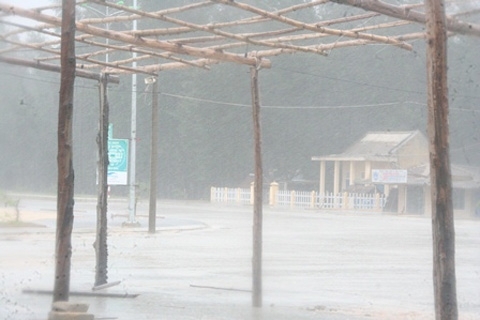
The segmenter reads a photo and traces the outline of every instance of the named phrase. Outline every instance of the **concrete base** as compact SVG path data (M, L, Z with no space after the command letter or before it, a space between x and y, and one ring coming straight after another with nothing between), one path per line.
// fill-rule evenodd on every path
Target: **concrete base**
M123 222L122 225L122 227L134 228L141 227L141 224L138 222Z
M52 311L50 311L48 316L48 320L94 320L94 315L87 313L89 307L88 304L82 303L71 303L67 301L57 301L52 304Z
M94 315L92 314L77 312L61 312L51 311L48 316L48 320L94 320Z
M88 311L89 305L85 303L73 303L66 301L57 301L52 304L52 311L59 312L75 312L84 313Z

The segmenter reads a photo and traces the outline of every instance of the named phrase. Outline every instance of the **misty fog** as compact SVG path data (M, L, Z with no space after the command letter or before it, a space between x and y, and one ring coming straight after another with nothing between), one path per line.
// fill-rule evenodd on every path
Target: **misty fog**
M419 180L408 188L407 204L402 212L383 210L328 209L327 207L271 206L271 182L279 182L280 189L319 193L321 189L319 164L311 157L340 155L370 132L419 132L427 137L427 75L425 38L411 41L412 51L384 44L370 44L332 50L325 56L302 52L271 57L272 67L259 69L261 139L264 181L264 308L259 310L250 308L252 219L250 197L242 203L217 203L212 200L212 187L249 190L254 172L254 150L250 72L248 66L230 63L212 64L208 70L197 68L160 71L157 80L159 113L156 234L147 234L152 130L152 85L145 74L137 75L136 158L136 197L138 228L122 228L128 214L129 185L112 185L109 189L109 280L121 283L103 291L113 296L73 296L72 300L86 301L99 319L433 319L431 223L424 200L426 182ZM60 78L58 74L0 62L0 223L16 219L30 223L20 228L0 228L0 294L2 319L45 319L52 299L39 291L51 290L54 269L55 199L57 191L57 136ZM73 123L73 165L75 173L75 214L72 262L72 292L92 291L95 253L91 245L95 240L99 114L99 82L76 76ZM480 173L480 74L478 37L453 34L448 39L448 86L451 164ZM480 175L475 175L467 188L454 190L454 207L472 211L456 222L458 300L462 320L480 318L480 253L480 227L477 201L480 197ZM119 84L108 83L109 120L113 139L131 139L132 76L121 74ZM201 14L178 13L175 17L194 23L212 23L249 17L244 11L228 11L218 5L199 10ZM309 22L358 14L359 9L331 3L289 15ZM412 24L380 31L390 36L424 31L424 26ZM242 1L271 12L287 6L281 1L251 1ZM327 164L327 192L334 192L334 164ZM78 18L99 18L87 8L78 6ZM29 44L47 42L48 36L35 34L28 37ZM139 0L142 10L159 10L157 3ZM263 27L235 26L242 32L264 32ZM31 59L37 56L32 48L22 48L22 58ZM0 22L0 35L9 33L11 25ZM163 9L180 5L177 1L169 0L160 5ZM8 53L9 43L0 41L0 54ZM88 52L88 44L77 44L79 53ZM478 14L461 18L478 24ZM147 20L142 27L154 29L157 25ZM348 28L360 27L363 22L349 22ZM110 60L123 58L122 54L111 53ZM120 23L111 22L110 29L121 29ZM370 19L381 24L385 16ZM453 15L457 4L448 7ZM473 0L469 9L476 13ZM388 1L397 4L412 1ZM104 7L90 3L97 10ZM193 1L180 1L183 6Z

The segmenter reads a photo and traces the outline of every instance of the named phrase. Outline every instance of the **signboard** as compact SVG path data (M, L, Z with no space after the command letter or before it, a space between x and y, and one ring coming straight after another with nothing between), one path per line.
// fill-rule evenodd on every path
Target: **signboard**
M373 170L372 171L372 183L397 184L407 183L407 170L401 170L375 169Z
M128 140L126 139L108 139L108 160L109 158L108 172L107 185L127 185L128 183Z

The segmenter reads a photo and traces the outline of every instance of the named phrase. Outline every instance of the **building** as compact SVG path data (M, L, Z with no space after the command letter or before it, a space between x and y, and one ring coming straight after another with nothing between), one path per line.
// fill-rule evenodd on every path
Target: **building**
M418 131L382 132L369 132L361 139L339 154L312 157L312 161L318 161L320 165L319 194L347 192L382 193L387 196L387 201L383 211L414 214L431 214L428 141L422 133ZM452 165L453 201L456 216L475 216L476 204L479 200L480 176L478 169Z

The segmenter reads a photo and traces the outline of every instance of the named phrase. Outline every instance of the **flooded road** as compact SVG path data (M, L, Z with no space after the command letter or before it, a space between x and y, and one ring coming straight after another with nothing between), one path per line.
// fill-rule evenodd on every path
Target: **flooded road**
M95 253L92 245L95 238L95 201L78 199L75 208L71 278L71 302L87 302L96 319L369 319L433 319L433 304L431 222L429 218L417 216L397 216L377 214L332 213L310 210L289 210L264 208L263 277L263 308L251 308L252 207L230 207L198 202L159 202L157 206L157 234L148 234L147 203L140 203L137 212L140 228L121 227L127 218L126 201L113 201L109 204L108 275L110 282L121 281L117 286L93 292ZM52 297L39 291L52 291L54 269L55 199L22 199L20 203L21 220L37 223L43 227L0 228L0 259L1 319L46 319ZM457 270L457 289L460 319L480 319L480 220L456 220Z

